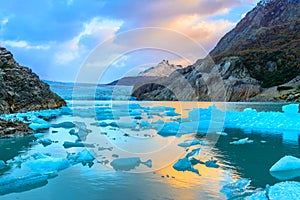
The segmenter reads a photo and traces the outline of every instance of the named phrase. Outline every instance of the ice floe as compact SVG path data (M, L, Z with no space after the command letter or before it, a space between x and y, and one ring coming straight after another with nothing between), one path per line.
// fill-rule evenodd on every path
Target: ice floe
M281 182L276 184L268 189L268 196L270 200L295 200L300 199L300 182L291 181L287 181L285 182Z
M33 189L44 186L45 185L48 183L48 176L46 175L42 175L38 173L32 173L27 175L19 177L9 177L1 178L0 181L0 195L3 195L15 192L21 192Z
M200 151L200 148L197 148L188 153L185 157L178 160L173 166L174 169L178 171L190 171L195 173L199 175L200 175L199 170L194 168L194 166L196 163L193 158L198 155L199 155Z
M183 142L179 144L178 145L178 146L186 148L187 147L193 146L196 145L206 145L208 144L204 141L201 141L196 139L194 140L186 140Z
M117 171L129 171L133 169L134 169L142 164L150 168L152 167L152 160L150 160L150 159L144 162L143 163L139 157L133 157L131 158L119 158L114 160L109 164Z
M300 159L296 157L290 156L285 156L282 158L273 165L269 170L271 175L276 178L280 180L289 180L295 178L300 177Z
M241 178L237 180L237 181L224 185L220 191L221 193L225 194L228 199L235 198L233 197L239 196L246 191L246 189L250 184L251 181L249 179Z
M253 143L253 140L249 140L249 138L244 138L239 140L231 142L230 143L230 144L237 145L241 145L246 144Z

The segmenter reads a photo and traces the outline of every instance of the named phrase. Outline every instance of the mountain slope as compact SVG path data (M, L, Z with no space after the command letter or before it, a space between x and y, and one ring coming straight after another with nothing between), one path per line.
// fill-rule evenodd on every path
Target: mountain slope
M0 46L0 114L6 113L23 112L33 110L37 110L58 108L67 104L61 97L51 91L48 84L42 82L36 74L32 72L32 70L26 67L19 65L14 59L12 54L4 48Z
M240 56L250 72L252 77L262 82L262 87L269 87L285 83L296 77L300 72L300 0L270 0L268 1L262 1L238 23L236 27L222 38L210 54L216 62L225 57L230 56Z
M108 84L109 85L123 85L132 86L136 84L150 82L156 82L154 81L162 77L166 77L176 70L180 69L183 67L181 65L177 65L171 64L166 60L164 60L157 65L158 66L151 67L148 69L139 73L137 76L130 76L124 77L120 79Z
M267 1L262 1L239 22L235 28L224 36L205 59L201 59L184 70L178 70L166 79L161 79L150 85L136 85L133 95L139 99L150 100L200 100L231 101L249 101L255 99L256 101L285 100L268 93L267 98L263 95L267 89L277 85L280 91L281 85L290 81L294 85L289 85L288 93L297 93L299 81L291 81L295 78L300 74L300 0L271 0ZM192 88L189 93L185 91L184 97L181 92L183 89L180 84L188 85ZM300 101L298 97L290 100L294 101Z

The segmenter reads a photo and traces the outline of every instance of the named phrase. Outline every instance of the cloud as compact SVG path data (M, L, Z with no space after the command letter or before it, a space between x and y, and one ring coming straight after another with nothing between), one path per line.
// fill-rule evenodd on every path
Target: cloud
M230 29L235 25L235 23L225 20L208 20L198 15L182 15L173 19L173 20L166 24L164 26L171 29L185 34L190 37L201 45L208 51L212 48L212 44L215 44L217 40L218 40Z
M0 45L5 46L13 47L18 48L31 49L46 50L50 48L50 46L48 45L30 45L28 42L20 40L21 41L5 40L4 41L0 41Z
M74 37L70 40L58 45L58 50L55 55L55 59L57 64L61 64L63 65L68 64L78 58L82 58L87 55L89 51L90 51L98 44L104 41L105 39L113 37L119 29L123 22L114 20L102 19L98 17L94 17L90 21L83 23L83 27L81 31Z

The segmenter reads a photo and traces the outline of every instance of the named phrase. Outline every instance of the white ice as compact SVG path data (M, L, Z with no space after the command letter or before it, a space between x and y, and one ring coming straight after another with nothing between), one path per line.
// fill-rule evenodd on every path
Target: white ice
M230 144L237 145L241 145L246 144L253 143L253 140L249 140L249 138L243 138L245 139L241 139L237 141L230 142Z
M283 171L287 171L300 169L300 159L296 157L292 156L285 156L278 161L270 168L270 172ZM299 175L300 177L300 174Z
M269 188L268 195L270 200L299 200L300 198L300 182L291 181L287 181L285 182L281 182L274 185Z

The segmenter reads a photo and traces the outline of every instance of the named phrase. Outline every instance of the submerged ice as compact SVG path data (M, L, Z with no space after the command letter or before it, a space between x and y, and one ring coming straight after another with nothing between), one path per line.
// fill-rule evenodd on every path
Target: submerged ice
M134 169L142 164L150 168L152 167L152 160L150 160L150 159L144 162L143 163L139 157L133 157L131 158L118 158L112 161L110 164L116 171L129 171L133 169Z

